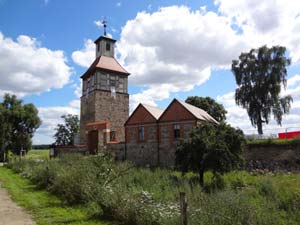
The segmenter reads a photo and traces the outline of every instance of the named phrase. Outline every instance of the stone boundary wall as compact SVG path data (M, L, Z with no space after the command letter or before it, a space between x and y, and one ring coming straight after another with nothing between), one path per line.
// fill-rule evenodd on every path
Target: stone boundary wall
M271 144L251 145L245 145L244 152L244 156L246 165L246 169L250 170L254 170L259 169L273 171L300 171L300 144L287 144L285 145Z
M113 156L114 159L120 161L124 161L125 159L125 143L123 142L120 143L108 144L104 147L107 147L103 150L105 151Z

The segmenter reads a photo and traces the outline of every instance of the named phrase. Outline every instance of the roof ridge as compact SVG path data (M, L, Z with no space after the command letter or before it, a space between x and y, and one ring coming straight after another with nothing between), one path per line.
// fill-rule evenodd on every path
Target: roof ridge
M140 103L141 105L150 107L162 110L164 110L158 107L147 104L144 103Z
M149 105L141 103L139 104L144 107L157 121L159 118L165 110Z
M201 119L205 119L205 120L209 119L218 124L219 122L215 119L206 111L201 108L198 107L188 103L182 101L175 98L177 101L191 113L198 118L199 118L199 115L198 115L194 112L190 110L192 109L197 110L197 111L202 113L202 115L200 115ZM190 107L191 109L189 109Z

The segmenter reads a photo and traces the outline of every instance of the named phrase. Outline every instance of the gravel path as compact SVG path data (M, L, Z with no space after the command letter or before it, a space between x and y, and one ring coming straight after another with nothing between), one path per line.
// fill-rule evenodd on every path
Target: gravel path
M24 210L11 200L10 196L9 195L5 189L0 185L0 225L36 225L36 223L32 221L31 217Z

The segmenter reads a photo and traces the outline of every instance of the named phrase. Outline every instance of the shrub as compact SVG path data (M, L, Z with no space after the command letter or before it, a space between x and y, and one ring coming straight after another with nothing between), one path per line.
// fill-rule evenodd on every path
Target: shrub
M261 195L269 197L274 198L276 194L275 191L272 181L269 179L265 179L261 180L258 184L258 188L259 192Z

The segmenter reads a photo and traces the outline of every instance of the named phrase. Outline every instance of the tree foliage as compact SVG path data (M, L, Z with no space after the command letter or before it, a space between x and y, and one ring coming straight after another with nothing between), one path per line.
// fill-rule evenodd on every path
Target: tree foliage
M246 109L249 117L253 126L258 128L258 134L263 134L262 126L264 122L268 125L271 114L273 114L275 119L280 126L281 124L283 114L288 113L292 102L292 97L288 95L284 97L280 97L281 85L286 89L287 78L287 71L286 67L290 64L290 59L285 57L286 47L276 46L270 48L263 46L257 49L253 49L248 53L242 53L237 60L232 60L232 71L235 77L238 87L235 92L235 100L238 105Z
M199 173L200 181L200 185L203 186L204 182L204 171L212 171L214 174L219 173L223 173L231 170L237 168L242 165L242 146L245 141L243 133L241 130L232 128L231 126L224 123L218 125L214 125L210 123L203 123L196 127L191 133L189 138L181 141L176 151L176 156L175 163L177 168L184 172L193 171Z
M63 146L70 145L74 145L74 140L75 134L79 132L79 120L77 115L73 115L69 114L68 115L64 115L60 117L63 119L64 119L64 124L58 124L55 130L56 130L56 132L54 136L56 145L65 145Z
M226 119L226 115L227 111L224 109L223 105L218 103L213 99L209 97L205 97L194 96L190 96L184 101L187 103L191 104L204 110L209 114L215 119L220 122L221 121L225 121Z
M0 105L0 121L1 125L0 130L0 143L1 151L12 150L15 154L19 154L21 149L29 150L31 146L31 140L36 130L40 125L41 121L38 115L38 111L33 104L25 104L14 95L5 94L3 101Z

